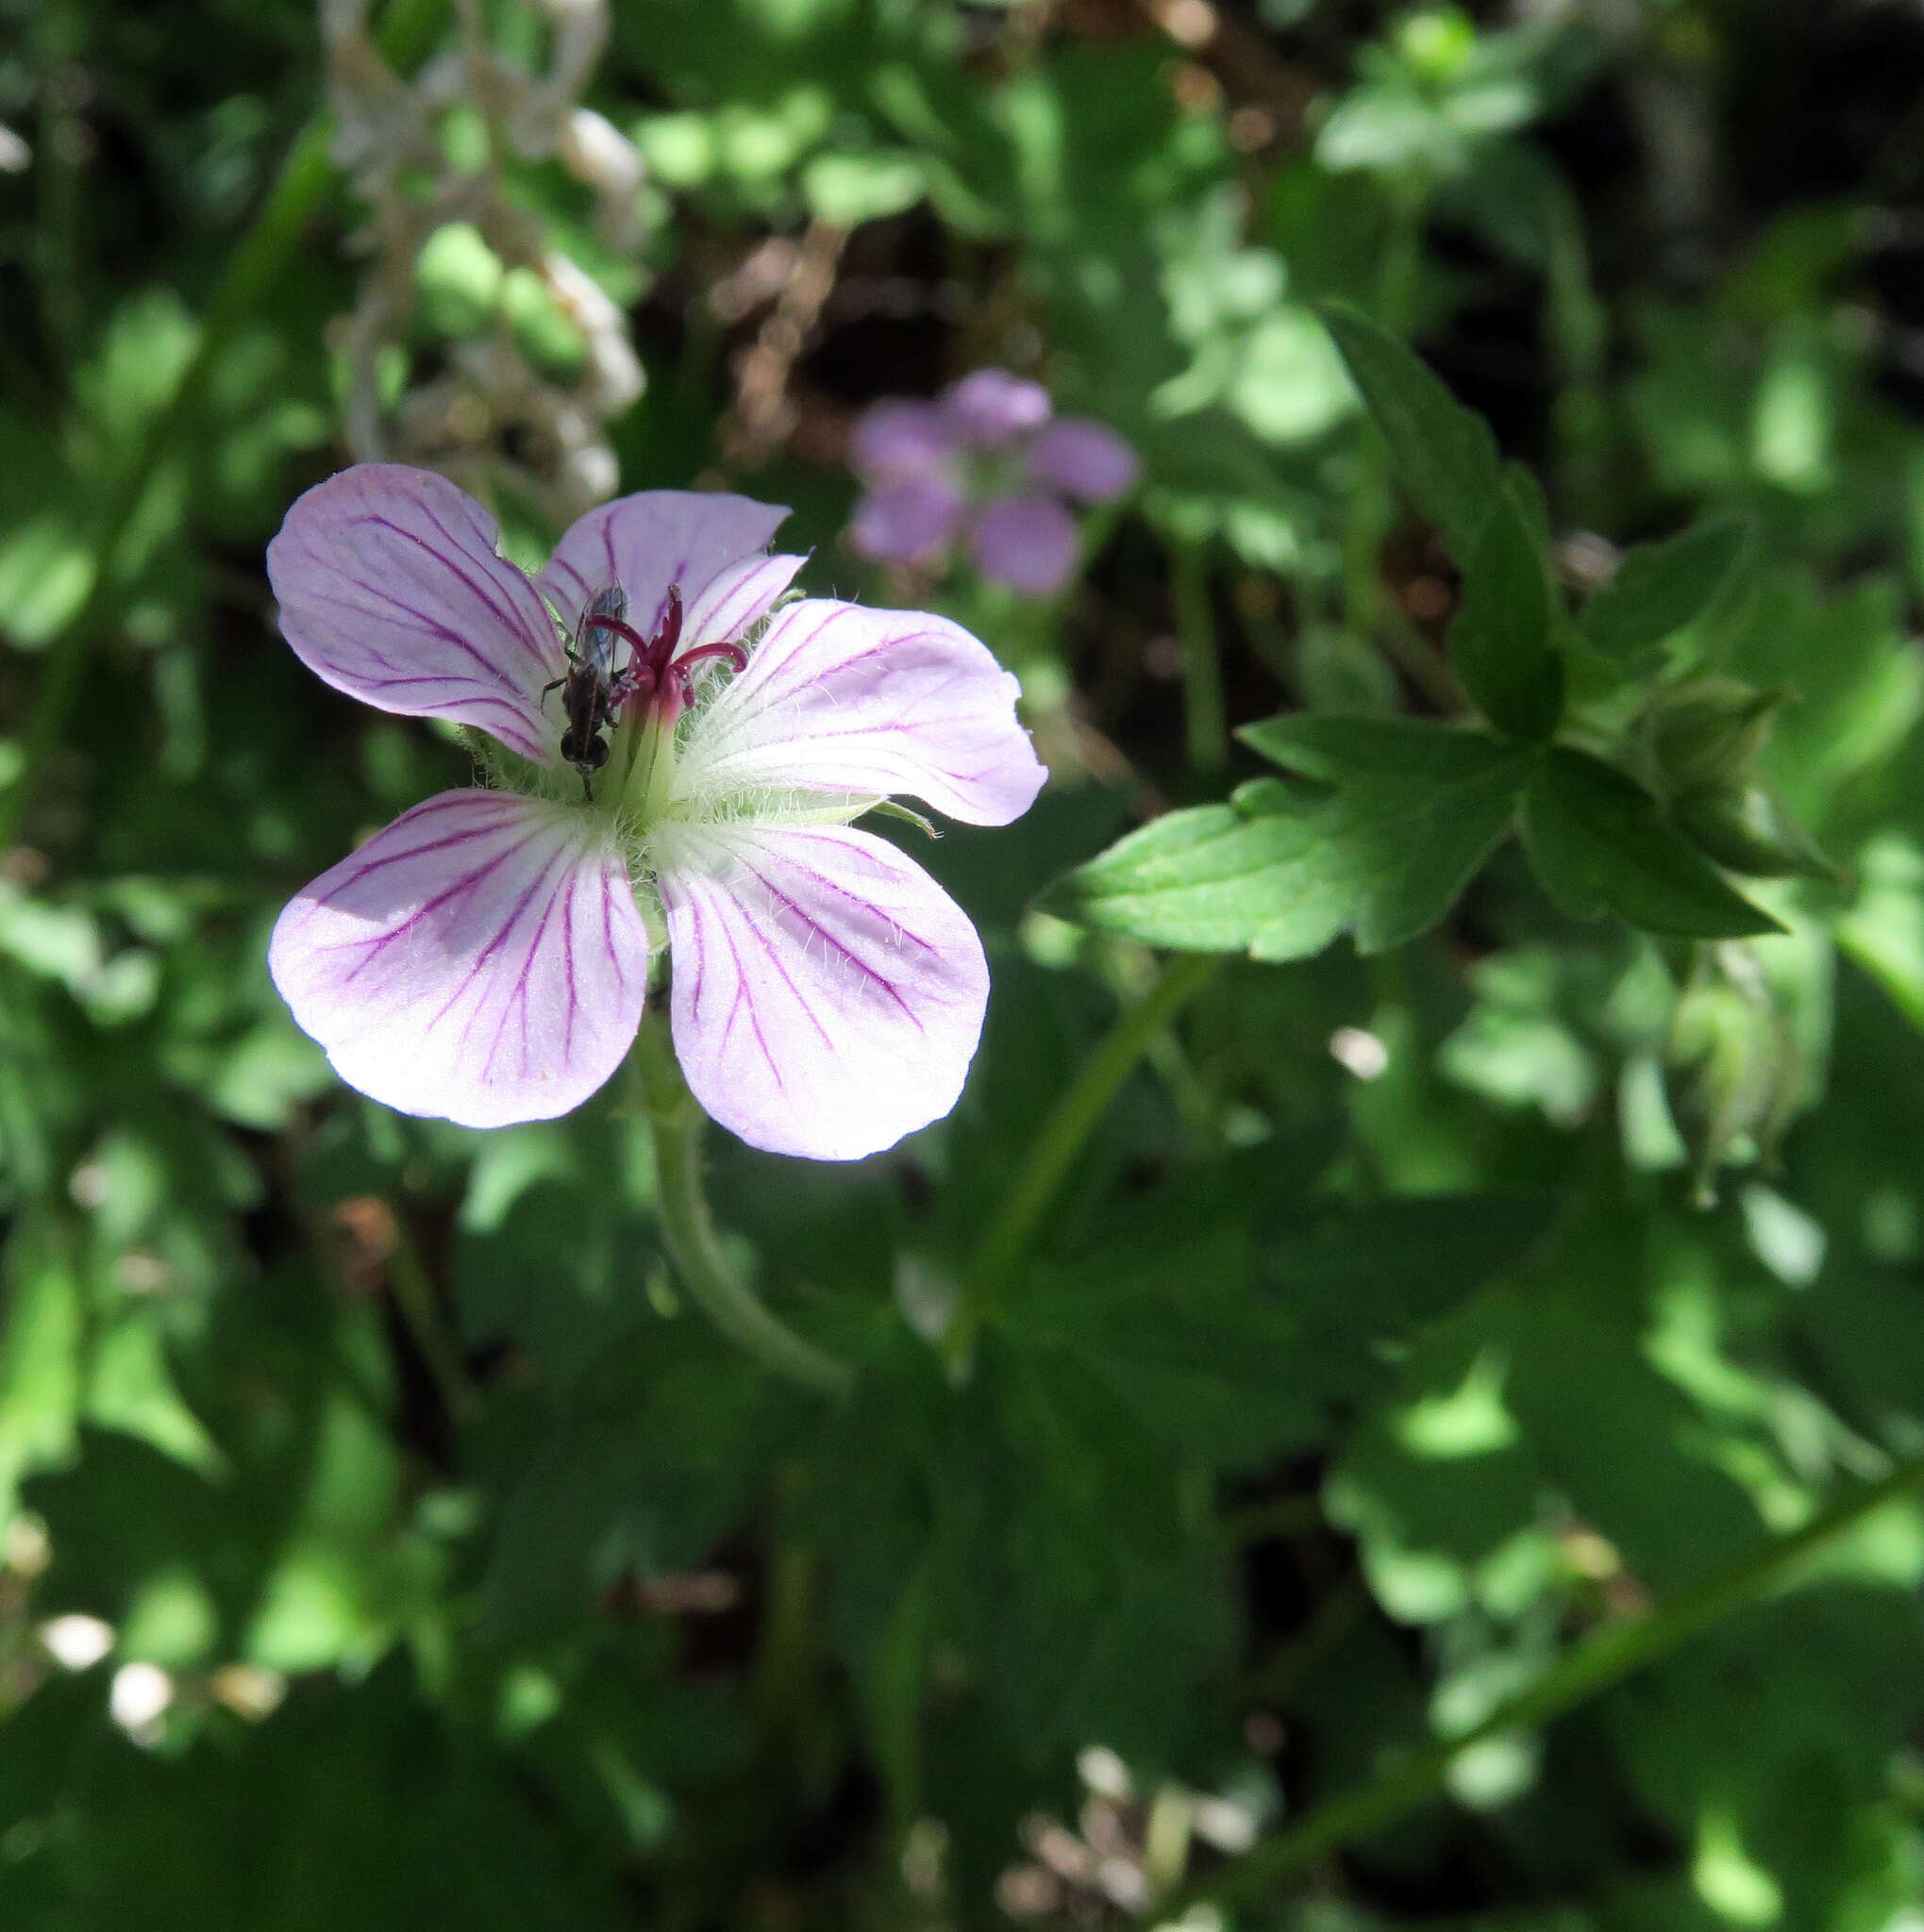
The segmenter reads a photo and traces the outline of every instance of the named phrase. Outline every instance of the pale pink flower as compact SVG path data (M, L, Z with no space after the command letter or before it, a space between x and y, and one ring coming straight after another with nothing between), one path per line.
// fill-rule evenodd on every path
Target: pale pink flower
M973 636L944 618L808 599L776 608L803 559L764 554L786 511L734 495L654 491L625 497L579 518L534 579L499 556L495 520L441 475L375 463L347 469L302 496L267 553L283 631L303 661L332 686L391 713L448 718L481 733L495 788L446 791L410 809L297 895L275 926L269 966L294 1016L348 1083L397 1110L486 1127L568 1112L613 1074L637 1034L654 944L671 950L671 1033L689 1085L709 1114L754 1146L822 1158L852 1158L884 1148L954 1106L979 1039L989 982L979 939L963 912L898 848L849 823L895 792L966 823L1002 825L1029 808L1046 776L1014 716L1015 682ZM600 657L608 703L593 731L562 751L569 639ZM605 621L578 628L591 603Z
M1066 585L1078 566L1079 526L1070 506L1113 501L1132 490L1141 471L1135 452L1118 434L1090 418L1055 418L1047 391L1001 368L973 371L932 402L888 398L869 408L854 429L848 460L866 487L852 514L848 539L859 553L876 560L935 563L964 541L981 575L1031 596L1053 596Z

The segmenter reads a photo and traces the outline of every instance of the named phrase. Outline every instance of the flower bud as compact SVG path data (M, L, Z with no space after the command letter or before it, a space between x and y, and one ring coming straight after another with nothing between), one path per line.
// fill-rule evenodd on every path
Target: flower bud
M1767 877L1789 876L1834 877L1836 869L1770 790L1752 782L1690 791L1673 802L1672 816L1678 826L1715 862L1740 874Z
M1787 687L1763 692L1734 677L1704 677L1661 694L1644 719L1647 740L1666 789L1673 795L1742 784L1770 734L1776 712L1791 694Z
M1751 948L1733 942L1701 949L1697 971L1674 1008L1665 1053L1665 1087L1674 1116L1694 1154L1699 1204L1708 1205L1714 1199L1716 1170L1768 1159L1797 1104L1805 1071L1790 1015L1768 984Z

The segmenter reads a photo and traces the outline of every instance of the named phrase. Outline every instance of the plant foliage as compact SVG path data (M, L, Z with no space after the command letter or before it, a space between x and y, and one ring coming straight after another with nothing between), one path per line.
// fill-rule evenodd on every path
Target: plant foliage
M443 210L375 368L382 410L537 461L508 389L438 387L503 358L560 385L593 366L585 323L506 260L534 242L577 262L639 349L646 392L606 426L622 490L723 487L791 505L810 591L944 610L1015 670L1052 788L996 832L869 819L934 872L983 932L995 991L969 1086L950 1119L860 1164L782 1162L710 1134L702 1174L725 1257L778 1320L849 1372L844 1396L788 1381L715 1328L686 1291L646 1116L625 1076L571 1118L477 1134L391 1113L342 1087L277 999L263 961L277 908L366 832L473 771L457 734L365 711L310 678L276 634L261 554L295 494L346 461L369 215L329 142L321 35L310 5L0 0L0 1923L11 1932L452 1932L1122 1924L1344 1932L1444 1923L1466 1932L1900 1932L1924 1921L1924 289L1916 7L1683 0L1508 8L617 0L587 103L644 158L615 226L558 158L497 141L459 84L395 191L470 168L526 233ZM1129 440L1141 487L1086 518L1071 590L1027 601L957 565L875 569L841 541L857 491L843 457L862 408L1003 363ZM502 61L544 60L566 8L393 0L376 13L398 72L418 77L478 24ZM514 556L544 554L549 506L493 491Z

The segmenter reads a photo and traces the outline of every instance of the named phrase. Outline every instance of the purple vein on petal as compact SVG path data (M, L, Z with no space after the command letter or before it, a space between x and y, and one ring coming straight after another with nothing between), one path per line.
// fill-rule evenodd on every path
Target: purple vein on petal
M706 942L702 922L696 920L690 923L690 932L695 947L694 970L689 994L692 1007L697 1013L700 1008L706 974Z
M370 608L356 599L314 587L303 590L302 600L331 605L344 614L367 622L379 622L390 608L415 621L421 634L451 645L472 660L485 675L516 696L523 695L522 688L489 657L445 623L417 609L387 591L378 592L377 608ZM365 642L359 647L385 667L391 667L393 660ZM424 673L416 681L445 682L445 677Z
M735 987L729 1013L722 1030L724 1045L732 1035L737 1015L745 1008L750 1027L778 1091L786 1093L786 1085L779 1067L762 1031L753 1001L748 997L749 976L745 968L732 932L725 916L721 919L722 936L729 950L735 968ZM797 993L797 1000L826 1041L828 1037ZM784 973L781 978L795 991Z
M356 869L343 883L343 887L358 883L391 866L428 853L498 836L502 821L513 815L498 814L496 824L469 827L447 833L440 833L404 850L381 853L377 856L360 859ZM431 810L445 808L431 801L416 809L416 816L424 817ZM457 792L446 794L452 800L465 801L473 793Z
M750 861L744 859L743 863L769 895L791 912L796 921L812 935L819 936L827 947L839 956L859 974L884 990L920 1032L927 1029L903 996L897 985L840 940L795 900L781 891ZM753 928L759 941L787 982L787 973L780 968L771 946L759 928ZM863 906L871 911L879 909L848 894L843 894L856 904ZM896 923L896 930L899 935L903 930Z
M516 639L538 661L544 661L539 650L527 636L519 619L497 600L491 587L486 587L468 573L454 557L438 550L423 538L379 513L369 512L356 521L373 523L413 543L455 576ZM448 533L429 512L429 519L444 537ZM450 543L460 549L456 540L449 538Z
M618 987L625 991L627 984L627 975L613 934L614 894L619 888L611 870L604 861L601 876L601 897L604 949L614 971ZM627 883L624 874L620 884Z
M573 580L575 588L572 601L577 605L585 602L588 588L586 580L576 567L558 554L551 558L544 574L562 572Z
M828 891L835 894L865 912L883 912L878 905L816 870L791 858L787 862L797 872ZM899 944L905 939L931 955L939 952L937 945L911 930L893 915L884 912ZM798 830L793 836L806 838L807 832Z
M825 1044L833 1045L830 1037L811 1005L795 982L768 936L750 921L748 927L749 934L756 941L773 970ZM756 1028L758 1040L761 1037L758 1022Z
M574 941L573 882L562 897L563 934L562 952L567 988L567 999L561 1053L563 1066L572 1064L574 1033L578 996L575 972Z
M505 943L530 902L546 883L556 862L552 859L545 863L487 943L475 957L464 978L442 1007L426 1024L424 1030L428 1031L439 1025L482 973L493 957ZM462 1030L463 1041L472 1029L476 1014L471 1013ZM565 853L556 857L565 864Z
M505 610L495 602L492 588L485 590L471 584L476 592L515 635L518 641L541 662L546 662L546 657L525 628L526 612L518 613ZM429 520L443 538L458 550L465 551L465 547L447 528L429 503L424 502L421 507ZM509 562L508 568L514 571L518 582L525 585L527 580L515 566ZM498 558L498 553L494 553L497 559L504 562L508 560ZM467 581L465 574L457 572Z
M409 936L429 916L450 901L469 895L488 876L519 853L536 835L531 833L515 845L498 853L414 910L401 924L370 939L336 942L324 950L339 951L360 946L366 948L366 957L346 974L343 984L350 982L397 941Z
M525 1076L529 1061L527 998L532 967L553 914L556 894L551 893L522 956L513 985L502 1006L483 1066L484 1076L492 1075L510 1020L518 1010L521 1041L520 1070ZM525 895L508 927L498 937L504 940L528 901ZM544 868L528 896L545 882L553 866ZM565 906L571 891L566 886L560 895ZM566 854L558 855L565 866ZM564 1051L563 1065L567 1064L567 1055Z

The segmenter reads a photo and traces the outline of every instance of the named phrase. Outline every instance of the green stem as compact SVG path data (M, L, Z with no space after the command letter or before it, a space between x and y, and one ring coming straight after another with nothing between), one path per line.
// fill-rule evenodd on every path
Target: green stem
M384 1268L390 1292L451 1420L459 1426L474 1419L481 1398L457 1345L446 1330L432 1284L403 1216L390 1205L395 1236Z
M1564 383L1553 409L1553 425L1563 460L1560 467L1566 503L1579 523L1596 520L1604 498L1611 426L1606 387L1610 322L1593 281L1582 215L1573 192L1559 177L1548 201L1549 248L1547 265L1546 315L1564 373Z
M1376 434L1365 432L1358 448L1344 521L1342 591L1344 625L1357 640L1373 641L1377 637L1380 609L1380 550L1393 513L1386 446ZM1376 318L1385 327L1402 334L1408 330L1421 258L1421 233L1428 184L1414 175L1392 183L1390 224L1380 265L1375 305Z
M764 1726L789 1740L805 1725L808 1705L811 1702L816 1660L813 1625L819 1567L811 1549L782 1542L770 1552L764 1589L761 1626L749 1696Z
M1392 602L1378 605L1376 636L1386 656L1438 712L1447 717L1462 716L1468 705L1447 657L1430 642Z
M38 258L42 334L46 352L63 369L73 356L86 319L79 263L84 182L84 125L72 95L82 70L79 57L89 38L84 18L73 6L55 10L56 28L48 40L65 44L65 58L43 79L36 171L40 181Z
M1218 641L1212 604L1206 551L1200 543L1178 541L1171 543L1172 599L1180 644L1185 703L1186 747L1190 765L1199 774L1216 774L1227 767L1230 750Z
M1359 440L1344 518L1342 551L1343 623L1352 637L1368 641L1375 635L1379 604L1379 548L1389 513L1387 462L1383 449L1372 431L1366 429Z
M724 1335L776 1374L825 1394L843 1398L852 1387L852 1371L796 1334L773 1315L736 1272L720 1246L703 1189L701 1143L707 1118L686 1087L669 1041L655 1022L645 1022L630 1062L639 1080L655 1149L657 1208L662 1238L681 1285Z
M1149 1043L1210 980L1221 963L1221 955L1189 956L1169 966L1146 999L1124 1014L1058 1101L1031 1143L1022 1170L982 1239L944 1347L952 1364L963 1362L992 1296L1024 1256L1056 1193L1093 1130Z
M907 1848L912 1828L923 1814L921 1726L926 1659L937 1600L938 1572L932 1553L925 1552L910 1573L884 1627L877 1659L869 1678L873 1745L886 1797L890 1840L897 1859Z
M1424 1745L1367 1784L1339 1795L1308 1813L1298 1824L1158 1908L1163 1919L1175 1920L1196 1902L1247 1900L1307 1870L1330 1852L1375 1835L1439 1792L1451 1764L1467 1749L1488 1739L1541 1725L1669 1655L1688 1640L1795 1580L1797 1572L1871 1512L1924 1490L1924 1456L1900 1464L1879 1482L1857 1487L1799 1531L1730 1563L1643 1617L1608 1624L1577 1644L1531 1686L1509 1699L1468 1731Z
M238 243L203 318L196 347L168 401L148 423L131 462L108 492L92 547L92 585L84 604L51 644L26 730L20 772L0 801L0 851L15 843L46 759L66 727L89 653L125 585L122 555L161 463L198 408L212 372L231 341L297 252L303 231L331 181L328 120L318 113L303 127L253 225ZM384 57L403 70L420 58L439 28L447 0L398 0L382 23L380 44Z
M1392 180L1389 189L1391 206L1389 230L1380 263L1376 298L1377 319L1385 328L1406 335L1413 324L1417 284L1421 268L1423 222L1430 190L1428 175L1418 170Z

